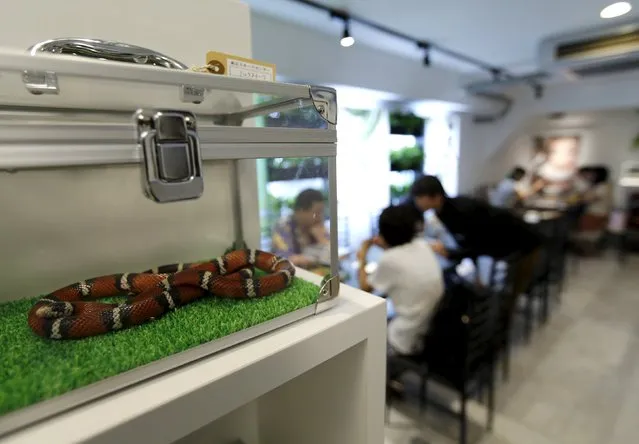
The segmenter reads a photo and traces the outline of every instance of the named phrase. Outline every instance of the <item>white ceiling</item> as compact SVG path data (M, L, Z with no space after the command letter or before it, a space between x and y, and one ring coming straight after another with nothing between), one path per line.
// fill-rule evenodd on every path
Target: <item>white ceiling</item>
M604 20L599 17L600 10L615 0L316 0L321 3L350 12L413 36L417 39L428 40L489 63L521 73L536 70L536 48L542 38L552 34L639 17L639 0L630 0L634 7L630 13L620 18ZM290 0L245 0L255 11L298 23L335 36L336 41L341 33L341 24L337 21L331 22L326 13L296 3ZM422 57L414 46L365 28L352 25L351 32L358 41L364 44L418 59ZM473 72L473 68L434 54L431 58L432 63L439 63L454 69Z

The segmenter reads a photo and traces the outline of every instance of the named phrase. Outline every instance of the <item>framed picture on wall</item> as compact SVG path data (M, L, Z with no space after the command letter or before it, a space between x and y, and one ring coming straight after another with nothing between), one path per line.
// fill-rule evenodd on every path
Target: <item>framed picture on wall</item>
M531 162L532 166L533 180L539 179L543 179L546 184L542 191L544 195L558 197L572 191L575 185L581 148L581 137L578 135L563 135L561 136L538 136L534 137L533 150Z

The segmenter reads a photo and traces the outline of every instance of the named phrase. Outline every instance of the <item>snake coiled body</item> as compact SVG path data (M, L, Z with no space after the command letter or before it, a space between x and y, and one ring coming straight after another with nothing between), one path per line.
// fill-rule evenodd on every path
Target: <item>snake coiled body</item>
M103 276L79 282L55 291L37 301L31 309L28 316L29 326L37 335L52 339L75 339L98 335L131 327L156 319L173 310L202 297L211 295L226 298L254 298L263 297L288 287L295 273L295 267L286 259L258 250L237 250L208 262L189 264L176 264L164 266L141 273L128 273ZM119 304L95 301L101 298L123 295L131 296L127 302ZM269 274L259 277L254 275L254 267Z

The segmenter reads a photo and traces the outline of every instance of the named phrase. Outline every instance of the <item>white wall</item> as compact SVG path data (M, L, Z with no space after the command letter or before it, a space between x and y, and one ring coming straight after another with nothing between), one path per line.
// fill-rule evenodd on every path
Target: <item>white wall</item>
M430 119L426 123L424 144L425 150L425 159L424 172L439 177L446 191L449 195L454 196L458 194L458 185L459 181L458 174L459 170L458 166L459 160L459 129L460 121L459 116L451 115L453 116L437 116Z
M390 201L390 184L388 180L379 180L388 178L390 166L389 119L387 112L375 110L370 119L366 120L350 114L346 110L340 109L340 122L337 126L339 142L337 146L337 164L338 196L340 217L346 217L348 221L350 244L353 248L358 248L361 242L371 235L371 222Z
M544 96L541 100L535 100L529 88L520 88L512 92L515 102L509 114L503 119L491 124L474 124L470 115L466 114L462 119L460 158L460 192L468 192L474 189L480 182L490 164L494 159L494 155L510 144L521 134L529 130L535 121L535 117L558 111L573 112L611 110L625 108L639 107L639 77L636 72L632 73L607 76L593 79L555 84L546 88Z
M580 135L580 149L579 165L603 164L609 167L611 174L611 180L616 181L619 175L621 163L627 160L639 160L639 150L631 150L632 141L639 133L639 113L634 110L612 110L608 111L574 114L570 114L561 119L551 120L546 117L539 117L531 120L522 130L517 132L509 141L490 157L486 168L482 171L481 182L493 182L499 180L515 165L527 166L532 156L532 142L534 136L573 135Z

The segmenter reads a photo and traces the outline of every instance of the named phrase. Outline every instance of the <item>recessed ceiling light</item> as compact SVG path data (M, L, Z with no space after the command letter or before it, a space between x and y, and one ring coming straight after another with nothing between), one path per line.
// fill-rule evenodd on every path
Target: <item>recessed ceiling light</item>
M628 2L616 2L602 9L601 14L600 12L600 17L605 19L618 17L628 13L632 10L632 5Z

